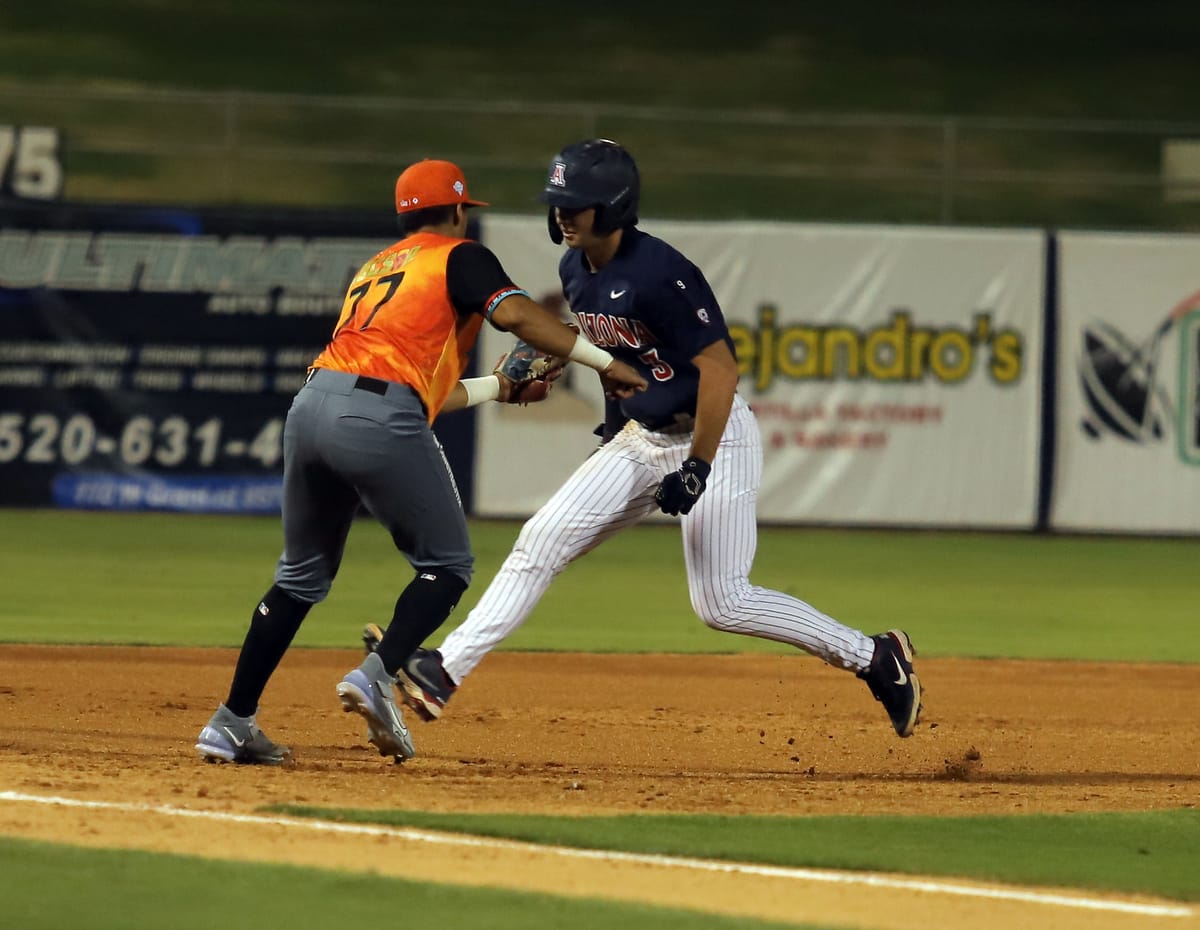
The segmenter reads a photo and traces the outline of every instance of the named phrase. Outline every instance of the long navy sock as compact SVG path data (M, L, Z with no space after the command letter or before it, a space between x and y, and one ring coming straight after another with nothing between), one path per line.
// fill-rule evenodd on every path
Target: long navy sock
M254 714L267 683L277 667L305 617L313 605L292 597L277 586L271 586L255 610L238 659L226 706L235 714L244 717Z
M444 623L467 588L467 583L453 572L443 570L436 572L420 571L398 598L392 620L387 629L377 651L389 673L394 674L425 639Z

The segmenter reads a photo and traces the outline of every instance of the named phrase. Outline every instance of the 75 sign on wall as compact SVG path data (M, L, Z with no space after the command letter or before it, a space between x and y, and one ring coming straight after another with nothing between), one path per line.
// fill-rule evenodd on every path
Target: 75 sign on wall
M58 198L62 191L64 176L60 154L60 134L58 129L50 127L23 127L0 124L0 192L9 193L22 198L42 200L53 200Z

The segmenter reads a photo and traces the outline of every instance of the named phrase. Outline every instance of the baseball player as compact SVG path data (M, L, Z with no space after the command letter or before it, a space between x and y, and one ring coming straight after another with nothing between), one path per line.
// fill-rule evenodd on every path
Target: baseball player
M449 161L424 160L407 168L396 181L395 202L402 239L368 260L350 283L332 338L314 362L288 413L285 429L282 516L285 545L270 588L254 610L227 698L202 730L195 748L204 759L279 765L290 751L268 739L255 722L260 695L311 607L326 597L339 567L348 531L361 503L381 522L416 573L400 595L391 621L374 651L335 687L344 709L364 716L373 745L400 761L413 755L412 740L393 697L394 672L447 617L472 579L473 559L465 517L450 470L430 426L439 413L502 397L512 387L496 376L460 380L484 319L550 354L571 359L598 370L615 398L647 385L640 373L570 329L514 285L491 250L466 238L469 208L487 205L469 197L463 172Z
M895 629L872 637L844 625L795 597L751 584L748 577L756 548L756 500L762 472L762 448L755 416L737 392L738 366L722 312L701 271L670 245L636 228L640 180L634 159L621 146L604 139L570 144L552 160L541 200L548 205L549 237L568 246L558 268L564 293L582 333L646 375L647 391L608 401L601 445L522 528L513 550L475 608L438 650L417 650L397 674L404 700L425 720L436 719L456 688L490 650L525 621L555 576L572 561L656 510L680 517L691 605L702 621L714 629L788 643L861 677L884 706L899 737L911 736L921 710L921 687L913 668L914 649L906 633ZM364 635L369 650L374 639L369 628Z

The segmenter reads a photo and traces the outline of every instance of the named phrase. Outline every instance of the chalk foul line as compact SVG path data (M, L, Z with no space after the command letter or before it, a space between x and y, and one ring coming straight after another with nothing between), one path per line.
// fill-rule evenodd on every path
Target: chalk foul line
M905 878L890 874L772 866L661 855L543 845L535 843L413 829L252 814L238 814L173 806L85 800L0 791L0 802L36 804L111 811L151 813L164 816L288 828L313 832L381 837L440 845L527 852L573 859L628 863L689 870L739 874L833 884L853 885L966 897L1148 916L1185 918L1194 915L1191 908L1180 905L1142 903L977 884Z

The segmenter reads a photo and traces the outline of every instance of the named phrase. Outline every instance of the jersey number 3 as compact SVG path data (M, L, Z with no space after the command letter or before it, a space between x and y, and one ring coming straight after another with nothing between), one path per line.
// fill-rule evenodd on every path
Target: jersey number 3
M675 373L672 367L658 356L657 349L652 348L640 354L639 359L650 367L652 376L659 382L669 381L674 377Z

